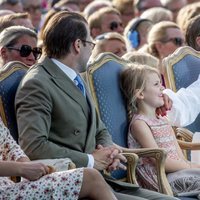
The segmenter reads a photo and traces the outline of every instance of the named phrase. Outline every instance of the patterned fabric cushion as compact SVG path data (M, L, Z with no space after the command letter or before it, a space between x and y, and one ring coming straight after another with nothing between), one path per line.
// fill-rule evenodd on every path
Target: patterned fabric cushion
M10 74L8 70L7 73L3 74L6 76L2 78L2 71L0 71L0 95L2 100L3 106L3 108L5 112L6 120L8 128L9 129L11 134L16 141L17 141L18 137L17 124L15 114L14 103L16 91L19 84L22 78L26 72L26 69L17 69ZM9 74L8 76L6 75Z
M108 61L110 62L105 63L102 67L96 70L93 75L95 91L97 96L99 107L101 118L104 123L112 136L114 142L119 145L125 147L127 147L127 141L128 123L127 114L123 97L120 90L119 79L119 74L121 70L123 67L122 65L113 61Z
M120 146L127 147L128 120L127 115L125 104L120 88L119 81L119 76L121 69L125 66L113 60L110 60L94 71L93 76L93 80L94 88L98 103L99 110L101 118L111 135L114 142ZM117 170L112 173L113 177L118 179L124 177L126 173L122 170Z
M196 81L200 73L200 58L193 55L186 55L185 57L175 64L174 63L173 68L175 83L176 89L178 90L183 87L185 88L195 81ZM196 118L195 122L185 128L188 128L190 131L195 132L200 130L200 115L198 115L197 120Z

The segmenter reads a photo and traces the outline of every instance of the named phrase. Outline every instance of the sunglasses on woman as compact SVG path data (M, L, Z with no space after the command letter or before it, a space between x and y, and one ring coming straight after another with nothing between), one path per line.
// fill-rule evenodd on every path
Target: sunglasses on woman
M21 57L28 57L32 52L36 61L38 59L40 58L42 53L42 49L39 47L30 48L32 47L28 45L22 45L21 48L11 47L13 46L8 46L5 48L9 49L19 51Z
M185 41L181 38L175 37L176 38L171 38L166 41L164 41L164 43L171 42L175 45L178 46L183 46L184 42Z

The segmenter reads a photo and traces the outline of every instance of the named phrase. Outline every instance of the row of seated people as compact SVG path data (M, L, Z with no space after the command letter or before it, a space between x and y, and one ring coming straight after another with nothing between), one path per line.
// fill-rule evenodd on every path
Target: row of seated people
M53 112L57 110L64 110L63 117L70 117L68 112L76 114L72 117L78 120L77 122L82 124L77 124L75 119L74 123L67 124L67 129L72 130L72 135L64 134L65 130L61 128L66 123L56 124L61 127L57 129L62 130L60 134L62 135L58 134L58 141L51 141L50 137L54 137L55 133L50 133L52 129L49 129L50 132L44 134L48 134L48 142L45 138L45 143L41 144L43 146L47 141L47 146L41 148L45 151L43 152L36 148L30 147L32 153L34 154L31 155L28 149L22 147L26 154L32 159L63 157L68 157L72 159L75 163L77 167L87 167L88 158L91 162L90 164L99 170L106 169L110 170L114 170L118 168L126 169L126 167L120 163L120 160L126 162L125 157L121 154L121 150L116 147L112 145L112 141L110 137L105 128L101 122L99 118L92 120L91 121L91 129L91 133L84 132L80 135L79 132L85 130L90 130L85 126L90 125L86 122L85 115L77 115L78 112L75 110L80 110L79 106L75 106L64 109L59 109L58 105L62 106L59 101L56 107L51 111ZM57 36L57 32L61 33L60 28L64 29L57 18L64 20L67 27L65 32L64 39L66 39L68 35L68 31L69 29L68 25L70 20L75 23L80 23L86 31L86 24L84 24L84 18L81 16L75 13L62 12L55 16L57 23L51 22L51 26L46 26L52 30L55 30L52 34L53 38ZM168 197L164 195L144 190L135 186L136 190L130 192L135 196L130 195L116 194L117 198L122 199L137 199L137 196L142 197L145 199L151 194L153 199L158 197L159 198L166 198L173 199L173 197ZM77 55L77 53L69 55L70 61L74 55L76 57L72 60L77 63L75 66L80 65L86 66L86 61L84 58L84 54L88 52L83 51L83 48L87 48L89 52L85 55L90 55L90 46L85 47L86 41L84 45L79 41L84 42L79 39L80 36L77 36L78 43L76 48L80 48L80 44L82 49ZM70 91L65 87L61 87L64 89L66 88L68 92L72 92L71 95L76 95L82 99L84 103L85 99L82 95L79 90L74 84L74 83L67 79L67 83L72 87ZM43 59L50 63L46 65L46 69L50 70L54 70L54 68L60 72L60 75L66 78L62 70L56 69L56 65L52 63L51 57L50 55ZM12 46L8 46L4 48L11 51L9 53L13 52L17 54L22 57L26 57L21 50L25 49L18 49ZM106 182L102 182L102 187L104 187L107 195L109 196L104 198L106 199L112 198L115 199L115 198L109 190L105 183ZM90 194L84 194L90 196L91 194L91 198L98 199L98 196L94 197L91 193L98 195L98 192L88 185L85 185L90 187ZM20 138L27 138L23 136L24 132L20 130L20 124L18 122L19 133L19 141L21 146L23 146L21 142L20 143ZM63 89L56 90L52 84L52 86L48 85L53 89L53 93L58 91L58 95L63 94ZM90 111L92 115L91 117L95 117L95 107L91 104ZM47 169L43 166L46 170L43 169L43 173L39 173L40 175L33 179L33 180L38 178L48 173ZM51 47L53 40L49 40L48 35L45 42L49 43L47 46ZM34 57L37 52L31 48L29 53ZM66 147L73 142L74 138L76 140L72 143L76 146L71 149ZM12 191L12 186L9 194L10 195L16 196L16 191ZM85 145L85 140L82 136L87 137L87 134L89 134L88 139L89 140ZM4 31L8 31L16 28L16 29L20 27L16 27L12 26ZM39 157L36 158L35 149L36 151L39 150ZM36 109L31 106L27 111L32 111ZM64 139L60 136L69 136L69 139L62 140ZM31 183L22 182L22 186L24 183L26 186L33 184ZM17 115L17 122L21 121L21 117ZM51 194L55 193L55 188L51 188ZM68 95L62 97L68 102ZM62 48L58 48L59 50L63 48L64 52L66 47L65 44ZM4 192L3 195L7 198L8 193ZM59 57L55 56L56 60L55 62L58 62ZM63 145L65 148L61 146L61 141L64 141ZM89 34L90 33L86 32L87 36L89 41ZM44 78L40 79L37 80L44 82ZM5 134L5 129L2 124L3 132ZM49 175L44 177L45 180L49 178ZM40 93L37 91L33 93L36 95ZM41 192L43 192L43 188L41 183ZM60 84L62 85L65 80L62 80ZM56 46L57 44L58 40L55 38ZM18 175L15 171L12 175ZM76 185L80 182L81 176L78 182L78 183L75 182ZM71 195L73 198L73 192L67 195ZM45 81L45 84L49 84L48 81ZM36 120L34 123L30 123L37 125ZM96 181L100 180L96 174L97 178ZM58 101L62 100L62 98L58 98ZM72 110L75 109L74 113L69 110ZM66 174L63 174L62 177L67 176ZM70 43L74 40L69 39ZM63 40L60 45L63 46ZM47 77L46 73L43 78ZM56 143L60 140L59 145ZM68 57L68 52L67 54L64 56ZM30 71L34 69L34 67L30 69ZM83 112L87 113L87 109ZM81 128L77 131L77 127ZM40 120L37 116L37 120L41 121ZM77 198L77 194L74 198L75 199ZM54 52L55 47L54 45L53 50ZM23 80L20 85L23 84ZM34 91L31 89L30 87L30 91ZM79 144L81 148L77 146ZM45 188L45 192L48 188ZM33 137L31 140L34 141ZM19 192L16 187L18 194ZM83 22L78 22L82 20ZM54 28L52 26L54 23ZM78 26L73 26L76 28ZM70 48L72 48L72 43ZM71 135L73 137L70 139ZM80 136L82 138L80 141ZM15 184L13 186L15 189ZM73 187L75 190L77 188ZM49 30L46 32L49 33ZM42 67L43 72L44 68ZM73 69L74 63L72 67ZM53 66L51 69L51 65ZM77 78L77 82L79 81ZM26 120L22 120L24 122ZM26 177L30 179L32 178ZM76 97L73 98L77 99ZM85 149L86 150L80 150ZM32 155L35 154L35 156ZM73 172L72 175L73 178ZM80 190L80 184L79 187Z
M24 60L20 60L28 65L32 65L39 57L39 56L41 53L41 49L37 48L35 48L36 46L35 39L34 41L34 45L30 43L29 42L29 45L24 44L31 41L36 37L32 35L27 39L25 35L24 37L26 38L19 39L19 42L17 37L16 43L6 43L7 41L10 42L9 38L5 40L2 46L4 47L2 52L5 52L4 57L2 55L2 58L7 59L6 62L11 58L11 54L16 56L13 60L22 59ZM165 44L169 45L181 46L183 43L183 39L177 37L172 40L170 39L166 41L161 41ZM85 39L81 41L82 42L85 44L83 45L86 49L88 45L92 48L94 45L90 39L91 38L83 38ZM81 66L86 66L85 60L81 57L77 57L79 62L78 63L77 65L80 67ZM28 156L32 150L31 148L29 151L28 146L30 146L24 143L25 146L23 146L23 142L19 145L22 145L24 150L28 152ZM48 25L49 21L46 26L42 35L43 41L47 36L47 32L44 32L49 29ZM74 134L78 136L78 134L79 136L81 131L80 130L76 128L77 129L72 128L72 133L74 129ZM21 121L18 123L22 123L22 126L19 127L19 130L25 124L26 120L20 120L22 119L18 120ZM41 152L37 153L36 147L32 149L34 149L38 157L39 159L41 155ZM46 54L50 57L57 58L57 54L53 55ZM173 28L178 29L173 23L171 28ZM57 115L56 112L54 117L59 119L59 115ZM26 93L22 93L22 97L26 97ZM77 48L80 48L80 41L79 42L77 45ZM60 66L58 62L56 60L54 63ZM84 102L80 102L83 108L84 106ZM20 130L20 134L27 134ZM88 156L89 160L93 160L92 159L89 154ZM52 105L50 103L49 107L45 107L47 108L51 108ZM57 59L60 61L66 64L63 60ZM37 111L38 108L39 109L36 105L34 105ZM87 110L83 113L87 115ZM81 124L80 124L76 126L78 127L83 125ZM74 63L70 63L70 64L66 66L69 66ZM43 130L44 127L42 125L41 129ZM59 139L58 143L60 144L61 141ZM47 45L47 43L45 44L44 42L43 46ZM21 99L19 103L21 107ZM79 93L79 97L81 100L81 97ZM101 148L99 146L99 153ZM86 148L87 147L82 147L82 149ZM17 31L19 31L20 28L19 27ZM177 38L179 39L182 39L182 40L177 40ZM88 49L85 53L86 55L87 53ZM60 124L60 127L62 127L62 124ZM167 37L169 38L170 33ZM75 75L72 75L72 79L73 77ZM87 150L90 152L91 152L91 150ZM91 53L89 52L88 52L89 55ZM61 64L61 68L62 70L62 66ZM20 113L19 111L19 115L20 117ZM23 137L24 139L27 137ZM34 157L31 159L35 159ZM10 28L6 29L9 30L9 29ZM32 39L30 38L31 36L32 38ZM80 72L80 70L77 71ZM51 73L50 70L49 73ZM29 90L31 88L30 86ZM36 122L38 120L37 118ZM12 37L7 37L10 38ZM29 58L32 57L31 59ZM73 90L75 89L74 87ZM60 103L62 106L61 102ZM18 55L18 59L17 57Z

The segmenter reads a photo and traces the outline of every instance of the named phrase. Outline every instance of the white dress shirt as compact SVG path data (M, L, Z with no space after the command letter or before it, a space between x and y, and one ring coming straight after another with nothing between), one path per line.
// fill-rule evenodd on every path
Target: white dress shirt
M77 73L71 68L65 65L59 61L53 58L50 59L65 73L74 83L74 80L77 75ZM88 156L88 163L87 167L93 168L94 166L94 159L93 155L89 154L87 154Z
M186 88L182 88L176 92L176 93L169 89L164 89L163 93L167 94L173 102L173 105L171 110L167 112L167 115L172 125L181 126L186 126L190 124L195 121L196 118L200 112L200 75L197 80Z

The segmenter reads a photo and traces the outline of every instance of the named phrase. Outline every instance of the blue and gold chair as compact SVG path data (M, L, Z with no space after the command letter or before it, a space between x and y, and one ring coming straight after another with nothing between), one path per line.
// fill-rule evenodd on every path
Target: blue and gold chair
M124 100L120 89L119 80L119 75L122 69L126 66L128 62L118 57L111 53L104 53L99 55L97 59L88 64L88 68L86 76L90 90L92 94L99 115L109 131L115 143L123 148L123 152L132 154L132 153L136 153L140 157L154 157L156 160L158 178L159 192L167 194L172 195L172 191L166 178L164 166L166 155L164 151L160 149L127 149L127 140L128 126L129 122L127 117L126 104ZM135 170L128 165L128 169L126 174L120 170L112 173L111 176L117 179L122 179L130 183L137 183L135 177L130 176L136 172L132 171Z
M167 57L163 60L163 69L165 72L164 76L166 84L166 87L171 89L175 92L181 88L185 88L195 81L196 81L198 77L200 74L200 52L199 52L188 46L184 46L179 48L172 54ZM195 122L188 126L186 128L193 132L200 131L200 114L195 121Z
M179 48L172 54L167 57L163 60L163 64L164 76L166 84L166 87L171 89L175 92L181 88L184 88L188 86L192 83L197 80L197 79L200 74L200 52L199 52L188 46L184 46ZM192 143L191 144L193 135L192 132L200 131L200 115L198 115L198 116L194 122L190 125L184 128L176 128L175 130L180 147L184 150L188 151L188 152L184 154L190 159L190 150L199 150L200 148L200 144L198 143Z
M17 141L18 137L17 125L15 113L14 104L15 96L17 88L22 78L25 74L28 69L28 66L18 61L14 61L8 63L2 67L0 69L0 114L4 123L8 128L11 134L16 141Z

